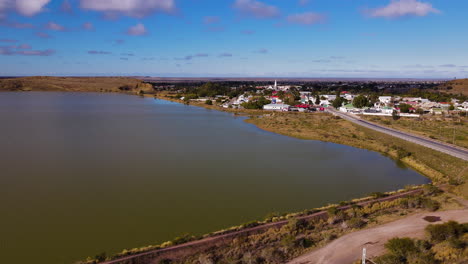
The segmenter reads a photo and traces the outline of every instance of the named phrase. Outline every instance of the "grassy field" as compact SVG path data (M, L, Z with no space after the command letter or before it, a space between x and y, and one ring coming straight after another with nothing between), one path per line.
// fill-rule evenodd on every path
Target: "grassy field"
M445 116L438 116L426 115L420 118L401 118L398 120L394 120L390 117L370 116L362 116L364 119L384 125L395 129L402 130L452 144L466 148L468 148L468 117L461 117L457 115L444 117Z

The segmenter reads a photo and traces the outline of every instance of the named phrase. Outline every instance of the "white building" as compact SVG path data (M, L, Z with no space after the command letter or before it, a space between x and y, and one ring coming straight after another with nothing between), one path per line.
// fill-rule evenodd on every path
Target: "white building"
M264 105L263 108L264 110L273 111L289 111L290 106L286 104L266 104L268 105Z
M381 103L388 104L392 102L392 96L379 96L379 98L378 98Z

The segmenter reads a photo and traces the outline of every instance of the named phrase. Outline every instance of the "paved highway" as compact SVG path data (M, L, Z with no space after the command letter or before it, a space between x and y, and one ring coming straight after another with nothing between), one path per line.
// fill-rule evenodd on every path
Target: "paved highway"
M328 107L326 111L338 116L342 117L344 119L359 125L387 134L403 139L410 142L414 143L436 150L467 161L468 161L468 150L464 148L448 144L420 136L397 130L363 120L354 115L344 113Z

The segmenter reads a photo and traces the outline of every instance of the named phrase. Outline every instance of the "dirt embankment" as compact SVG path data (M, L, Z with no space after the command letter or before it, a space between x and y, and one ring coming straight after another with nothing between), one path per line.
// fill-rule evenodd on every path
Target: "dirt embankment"
M137 79L124 77L39 77L30 77L14 78L0 79L0 91L49 91L72 92L117 92L138 93L141 91L149 93L154 91L152 85Z
M324 247L299 257L289 262L289 264L329 264L352 263L360 258L362 250L365 247L367 251L367 256L370 258L381 255L384 251L384 245L390 238L398 237L423 238L425 227L431 223L425 220L425 217L430 216L439 219L435 224L446 222L452 220L463 223L468 222L468 208L461 210L456 210L428 213L416 214L397 221L380 226L351 233L336 240Z

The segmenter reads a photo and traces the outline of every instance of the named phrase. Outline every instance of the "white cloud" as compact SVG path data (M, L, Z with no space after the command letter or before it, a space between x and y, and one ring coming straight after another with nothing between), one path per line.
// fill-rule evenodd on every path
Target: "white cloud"
M274 6L265 4L265 3L259 1L253 0L236 0L233 6L235 9L239 10L240 13L245 16L250 16L258 18L270 18L279 16L280 12L278 8Z
M305 25L311 25L324 22L326 18L324 15L312 12L305 12L307 13L295 14L291 15L287 17L287 21L290 23L300 24Z
M136 25L131 27L127 30L127 34L129 35L136 36L146 35L148 33L144 25L140 23Z
M175 0L80 0L80 8L96 11L105 12L107 15L112 14L120 14L140 18L151 14L157 12L173 13L176 11L176 7Z
M8 11L14 11L24 16L33 16L39 13L44 10L44 6L48 4L52 0L0 0L0 18L5 17Z
M425 2L421 2L417 0L392 0L390 4L386 6L378 8L367 10L367 14L372 17L376 17L395 18L405 16L424 16L428 15L432 13L440 13L440 11L436 9L429 3Z

